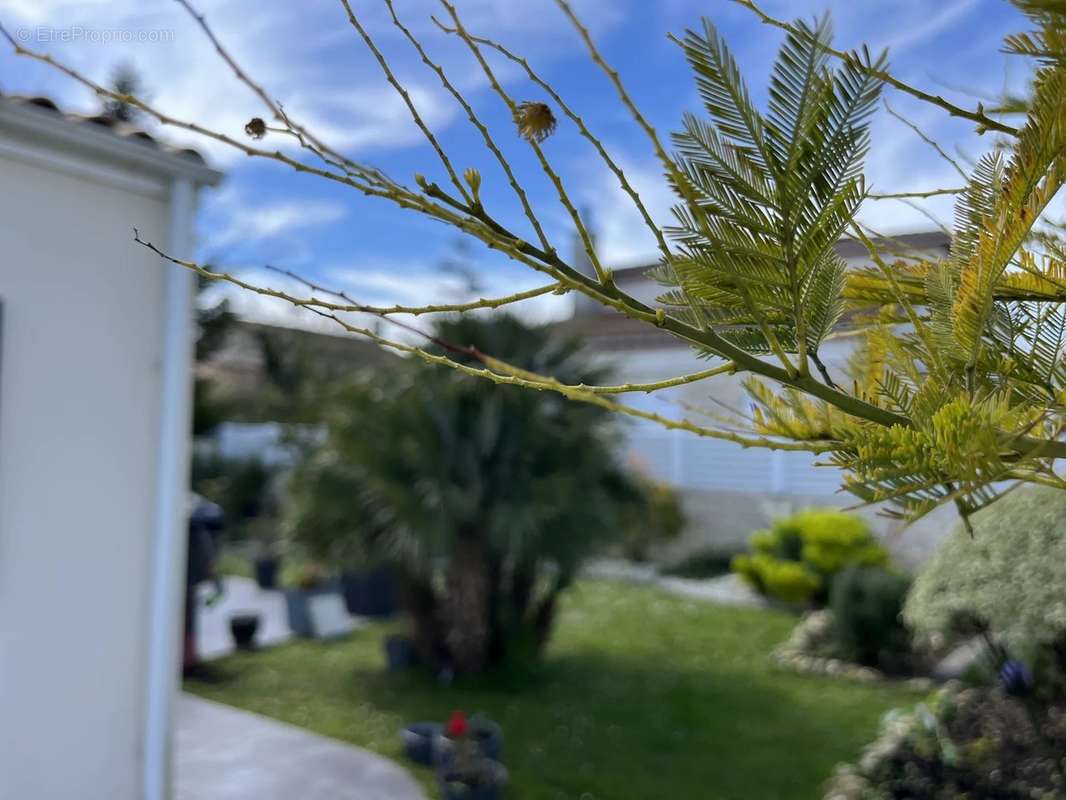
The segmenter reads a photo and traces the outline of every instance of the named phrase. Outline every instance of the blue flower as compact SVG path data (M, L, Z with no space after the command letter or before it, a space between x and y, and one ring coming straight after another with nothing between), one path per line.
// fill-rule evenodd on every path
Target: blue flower
M1009 660L1001 668L999 677L1005 691L1009 694L1016 696L1024 696L1032 689L1033 683L1032 675L1028 668L1022 662L1015 660Z

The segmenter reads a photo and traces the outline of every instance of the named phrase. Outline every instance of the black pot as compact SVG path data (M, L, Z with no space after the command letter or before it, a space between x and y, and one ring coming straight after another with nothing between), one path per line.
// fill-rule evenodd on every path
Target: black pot
M390 636L385 639L384 645L386 657L387 668L389 672L401 672L415 667L419 662L418 654L412 641L406 637L400 636Z
M259 626L260 618L259 613L236 614L229 619L230 628L236 647L242 650L249 650L254 648L254 638Z
M405 752L408 758L416 763L426 766L431 766L435 764L435 745L438 738L441 734L442 728L441 724L426 722L419 722L407 726L402 732Z
M261 589L268 590L273 590L278 588L278 576L280 568L280 558L276 557L261 557L254 560L254 569L256 582Z
M360 572L345 572L342 576L342 589L349 614L372 617L388 617L396 613L398 609L396 583L390 569L383 566Z

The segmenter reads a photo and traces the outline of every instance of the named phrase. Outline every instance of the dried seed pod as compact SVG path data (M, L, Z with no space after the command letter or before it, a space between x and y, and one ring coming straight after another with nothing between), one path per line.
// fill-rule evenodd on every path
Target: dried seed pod
M246 124L244 130L247 135L254 139L262 139L265 135L267 131L266 125L263 119L258 117L254 117Z
M546 103L526 101L517 105L514 115L514 119L521 137L529 141L541 142L553 133L558 123L551 109Z

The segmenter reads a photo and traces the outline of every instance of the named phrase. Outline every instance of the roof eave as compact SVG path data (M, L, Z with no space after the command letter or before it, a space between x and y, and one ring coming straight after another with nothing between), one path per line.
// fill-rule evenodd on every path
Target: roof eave
M131 137L120 137L110 130L82 120L73 120L53 110L22 103L12 103L0 101L0 129L7 128L15 132L89 154L107 158L115 162L167 178L186 178L198 185L215 186L223 179L223 173L210 167L195 157L161 149Z

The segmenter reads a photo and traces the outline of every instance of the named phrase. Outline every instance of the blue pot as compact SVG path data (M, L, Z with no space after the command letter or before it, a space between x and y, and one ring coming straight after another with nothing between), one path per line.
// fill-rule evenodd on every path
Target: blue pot
M499 762L503 762L503 733L499 725L489 720L482 720L472 723L475 727L474 732L481 752L485 757Z
M433 766L436 761L436 742L442 731L442 726L436 723L420 722L407 726L402 732L403 741L406 755L414 762L425 766Z
M477 742L479 754L485 758L502 764L504 744L502 730L499 725L492 721L484 718L475 718L470 721L472 734ZM438 767L446 771L451 762L452 740L441 729L438 733L438 738L435 747L435 753Z
M501 800L504 796L504 787L500 786L478 787L470 787L449 783L442 783L442 797L446 800Z
M347 572L342 575L341 586L349 613L355 615L382 618L391 616L398 611L397 592L392 572L386 567L378 567L360 572Z
M460 780L458 775L452 773L447 763L443 763L438 766L438 773L442 796L446 800L502 800L507 779L507 772L499 762L492 762L491 766L496 773L497 780L488 785L470 786Z

